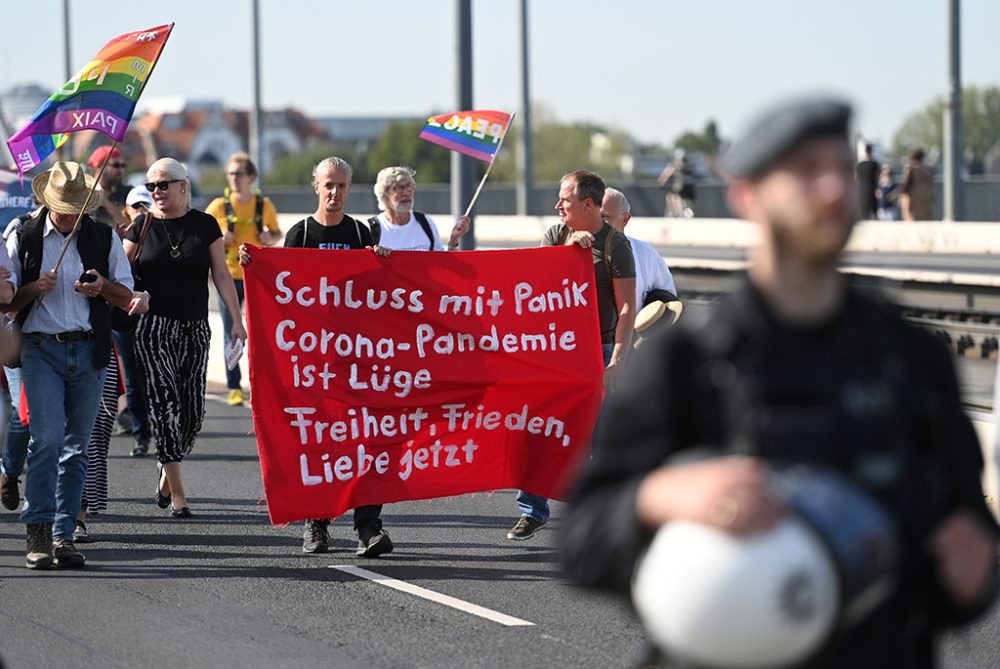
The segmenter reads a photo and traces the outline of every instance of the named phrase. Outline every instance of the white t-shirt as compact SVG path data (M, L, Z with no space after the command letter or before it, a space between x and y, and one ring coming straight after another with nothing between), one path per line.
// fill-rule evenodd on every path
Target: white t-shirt
M381 234L378 245L397 251L413 250L426 251L430 250L430 240L411 210L408 222L402 225L395 224L388 220L384 211L377 216L381 229ZM433 251L445 251L436 225L431 217L427 216L428 221L433 238Z
M649 291L656 289L666 290L677 295L674 279L665 261L650 243L628 236L635 261L636 277L636 310L641 310L644 304L644 300Z

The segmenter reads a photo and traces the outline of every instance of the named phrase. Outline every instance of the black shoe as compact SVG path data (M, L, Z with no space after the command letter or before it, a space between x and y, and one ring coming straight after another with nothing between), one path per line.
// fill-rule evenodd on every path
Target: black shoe
M134 448L130 452L131 457L143 457L149 454L149 437L141 437L136 440Z
M388 534L382 529L376 525L367 525L358 530L358 546L355 553L359 557L374 558L392 551L394 547Z
M61 568L82 568L85 564L85 556L76 549L73 540L59 539L54 541L53 553L55 565Z
M515 525L507 534L508 540L521 541L526 540L532 537L540 529L547 523L542 522L523 514Z
M159 508L164 509L168 508L171 503L171 494L163 494L161 491L161 482L164 476L162 464L157 464L157 471L156 503Z
M175 518L188 518L192 517L192 513L189 507L185 506L179 508L175 508L171 510L171 516Z
M91 543L91 539L88 530L84 521L77 520L75 529L73 533L73 543Z
M329 539L328 530L329 520L325 519L315 519L306 521L306 526L303 535L302 551L306 553L326 553L329 549Z
M52 523L40 523L38 524L28 524L26 528L27 546L26 567L30 569L49 569L53 563Z
M4 474L0 474L0 503L5 508L12 511L17 509L20 503L19 478L15 477L10 477Z

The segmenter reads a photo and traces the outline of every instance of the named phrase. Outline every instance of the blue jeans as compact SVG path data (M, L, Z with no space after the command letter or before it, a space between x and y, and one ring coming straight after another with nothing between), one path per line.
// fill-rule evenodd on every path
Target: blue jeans
M219 295L219 307L223 325L223 346L229 341L233 322L220 294ZM232 369L227 369L227 387L231 390L241 388L241 374L240 365L238 364ZM241 279L234 279L238 301L241 309L244 303L244 281Z
M27 456L28 474L24 494L25 500L20 517L25 524L53 523L53 537L57 539L71 539L80 510L87 465L87 446L98 409L105 371L94 366L94 341L62 343L34 333L23 336L22 359L22 376L30 412L30 428L32 437Z
M522 515L528 516L541 523L547 523L550 516L550 510L548 498L525 491L519 490L516 497L518 507ZM600 409L594 431L596 435L604 422L606 409L609 404L606 398ZM605 367L609 363L614 349L614 344L602 344L602 356Z
M21 368L9 368L5 366L4 371L6 375L10 392L12 413L10 417L7 437L3 447L2 472L8 476L14 478L20 477L23 472L30 436L29 428L21 423L19 416L19 411L22 382Z
M148 412L148 406L141 369L136 363L135 348L133 332L123 332L113 331L112 334L123 374L127 406L132 418L132 436L137 440L149 441L151 435L151 431Z

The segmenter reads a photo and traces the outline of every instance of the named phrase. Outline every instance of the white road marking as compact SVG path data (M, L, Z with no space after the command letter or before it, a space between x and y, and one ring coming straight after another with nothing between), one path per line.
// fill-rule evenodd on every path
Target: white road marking
M426 589L406 582L351 565L331 565L328 567L404 592L435 602L508 626L533 626L534 623L491 610L484 607Z

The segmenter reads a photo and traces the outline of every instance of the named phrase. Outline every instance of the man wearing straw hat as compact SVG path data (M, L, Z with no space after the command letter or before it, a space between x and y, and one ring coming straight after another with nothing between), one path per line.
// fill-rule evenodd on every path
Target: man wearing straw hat
M57 162L50 170L35 177L32 183L33 194L42 207L36 216L24 224L20 235L8 239L8 249L20 287L12 302L23 337L22 354L22 377L30 415L32 439L27 458L28 470L21 519L27 526L27 567L35 569L84 567L85 559L72 542L75 520L80 511L87 464L86 448L96 415L111 345L109 303L136 314L148 310L148 294L134 294L131 271L123 249L110 227L98 224L89 215L101 204L95 181L75 162Z

